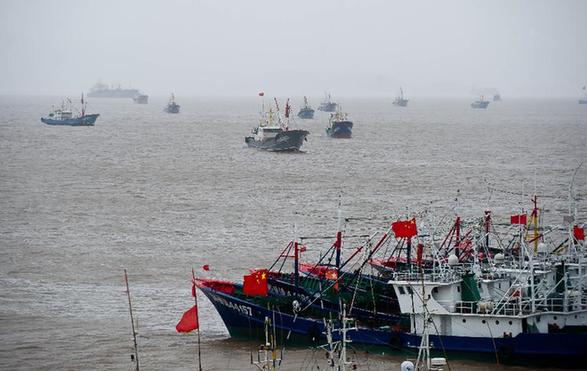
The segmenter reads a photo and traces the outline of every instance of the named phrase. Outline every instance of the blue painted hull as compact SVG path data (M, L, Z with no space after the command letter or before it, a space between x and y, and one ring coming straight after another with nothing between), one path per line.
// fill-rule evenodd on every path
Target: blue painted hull
M326 128L326 132L329 137L336 138L351 138L352 134L353 123L350 121L341 121L339 122L333 122L330 127Z
M299 118L304 119L313 119L314 115L314 110L310 108L303 108L299 111L298 116Z
M85 116L75 118L60 120L49 118L41 118L42 122L48 125L54 125L77 126L93 126L96 120L99 116L99 114L92 114L90 115L83 115Z
M554 362L561 360L565 366L577 364L581 365L587 352L587 333L554 333L552 334L521 334L515 337L498 337L494 338L446 336L430 335L431 350L437 354L449 352L484 354L493 357L496 350L501 362ZM254 338L262 337L265 317L273 318L275 327L278 331L291 334L291 341L306 343L324 342L324 325L322 320L299 316L270 310L247 300L206 287L200 287L201 291L208 297L221 317L231 336ZM356 345L385 347L392 350L407 349L417 349L421 341L420 336L402 332L395 332L386 328L372 328L360 327L356 330L349 331L348 336Z

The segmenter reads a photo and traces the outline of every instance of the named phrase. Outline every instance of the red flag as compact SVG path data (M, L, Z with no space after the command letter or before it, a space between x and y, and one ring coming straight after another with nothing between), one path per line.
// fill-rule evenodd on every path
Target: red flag
M338 271L335 269L330 268L325 271L325 277L326 279L336 281L333 287L337 291L339 287L338 282Z
M392 229L394 233L397 238L410 238L417 235L417 227L415 218L410 219L412 220L398 221L392 223Z
M244 276L243 289L243 294L251 296L268 296L268 286L267 281L268 269L261 269L252 272L251 274Z
M176 326L177 332L183 332L188 333L194 330L199 328L199 323L198 318L197 307L195 304L193 307L184 313L181 319Z
M203 270L207 271L211 270L210 269L209 265L205 264L207 265L203 265L202 268Z
M511 218L511 224L517 224L526 225L527 223L527 215L525 214L520 214L518 215L512 215Z
M262 97L263 95L264 97L264 92L262 91L257 94Z
M578 226L574 226L573 230L573 234L576 240L580 240L581 241L585 240L585 230L582 228Z

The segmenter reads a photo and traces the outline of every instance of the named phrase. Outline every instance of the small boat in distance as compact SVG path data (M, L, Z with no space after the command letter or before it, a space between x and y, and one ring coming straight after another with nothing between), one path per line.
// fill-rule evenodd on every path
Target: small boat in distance
M93 86L88 94L88 97L97 98L134 98L138 94L140 94L137 89L130 88L126 89L122 88L119 83L116 87L107 85L99 82Z
M580 104L587 104L587 86L583 86L582 89L584 93L584 94L583 98L580 98L578 102Z
M61 107L56 109L54 107L47 117L42 117L41 121L48 125L84 126L93 126L99 114L86 114L85 112L87 104L82 93L81 102L81 113L75 117L73 114L73 106L72 101L68 98L62 102Z
M353 122L347 119L347 113L342 113L339 107L336 113L332 113L329 120L329 125L326 129L327 135L332 138L351 138L352 134Z
M409 100L405 98L403 92L403 90L400 86L400 95L395 97L393 104L394 105L401 107L406 107L407 105Z
M308 102L307 97L304 96L304 106L302 107L298 113L298 117L302 119L313 119L315 110L310 106Z
M134 103L139 104L148 104L148 100L149 96L141 93L137 93L133 98Z
M250 136L245 137L245 142L249 147L261 149L269 151L299 151L309 132L305 130L296 129L291 131L289 128L289 117L291 108L288 98L285 108L285 120L282 120L279 110L279 108L276 98L275 100L276 112L274 112L271 107L266 113L263 104L258 127L254 128Z
M502 96L498 93L496 93L495 95L494 93L493 100L495 102L497 102L502 100L501 97Z
M482 96L481 95L480 100L474 101L475 102L471 103L471 107L477 109L486 109L488 106L490 102L484 99L484 96Z
M325 100L322 102L318 108L318 110L325 112L335 112L337 107L337 103L333 102L332 103L331 96L329 93L325 93Z
M167 105L164 109L165 112L170 113L175 113L173 114L179 113L180 109L180 105L179 105L175 102L175 98L173 93L172 92L171 97Z

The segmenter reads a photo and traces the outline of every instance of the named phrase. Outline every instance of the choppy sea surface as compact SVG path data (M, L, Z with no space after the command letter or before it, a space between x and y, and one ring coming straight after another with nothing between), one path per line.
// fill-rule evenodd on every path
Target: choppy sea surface
M162 112L166 97L154 97L148 105L134 105L130 99L91 99L89 111L101 113L95 127L50 127L38 121L62 97L28 97L0 96L0 369L68 369L131 370L132 341L127 299L124 289L123 268L128 270L135 315L138 319L141 365L144 370L193 370L196 364L196 336L177 334L174 327L181 314L191 306L191 268L199 275L238 280L251 268L269 266L292 237L335 234L339 200L344 217L352 218L345 225L346 234L363 234L383 229L394 217L417 214L439 223L457 213L467 218L480 217L485 209L494 211L494 219L506 221L509 215L531 207L530 195L538 193L545 222L560 224L569 207L568 190L573 170L587 158L587 106L578 105L576 100L533 100L513 99L491 104L487 110L473 110L466 99L412 99L406 109L391 106L391 99L339 99L354 124L352 140L333 140L324 136L328 116L318 111L314 120L296 120L296 125L311 131L301 153L269 153L245 147L244 138L256 124L259 101L247 98L177 98L182 110L177 116ZM210 303L200 294L200 315L203 367L208 370L251 370L250 353L258 343L230 339L222 322ZM287 348L282 369L325 369L324 354L309 349ZM359 369L382 370L397 369L406 356L356 352ZM587 164L578 170L575 182L579 220L587 220ZM496 368L494 363L459 359L451 363L451 369L484 370ZM332 241L309 242L309 253L315 256ZM204 263L210 266L209 273L200 269ZM359 240L348 240L349 249ZM310 99L315 107L320 99Z

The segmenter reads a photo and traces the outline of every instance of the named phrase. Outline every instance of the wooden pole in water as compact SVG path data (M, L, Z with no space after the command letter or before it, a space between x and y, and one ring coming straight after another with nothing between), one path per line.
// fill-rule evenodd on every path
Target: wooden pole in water
M198 361L199 371L202 371L201 356L201 344L200 333L199 322L199 318L197 318L198 323L197 332L197 336L198 356ZM195 286L195 275L193 267L192 269L192 277L194 288L194 297L196 309L196 313L198 313L197 291L197 290Z
M135 353L136 365L136 371L140 370L138 351L137 339L133 315L131 299L129 287L127 274L127 270L125 268L124 270L125 282L126 286L126 290L128 299L130 316L131 320L131 324L133 337Z

